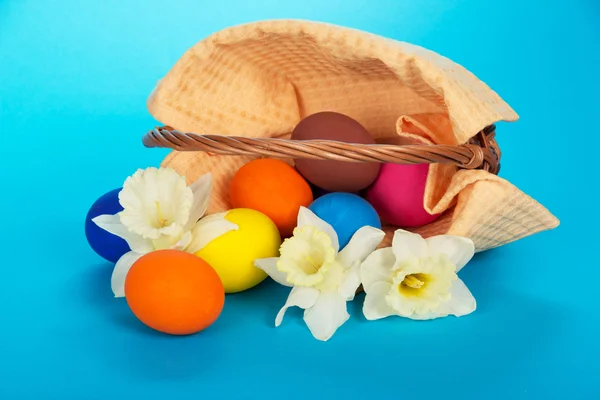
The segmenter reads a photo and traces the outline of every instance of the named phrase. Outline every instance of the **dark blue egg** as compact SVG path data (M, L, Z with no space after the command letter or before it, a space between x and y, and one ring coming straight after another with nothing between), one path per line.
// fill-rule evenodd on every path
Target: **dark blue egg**
M118 195L122 188L117 188L105 194L96 200L88 212L85 221L85 232L87 240L92 249L100 256L111 262L116 263L122 255L130 251L130 249L126 241L119 237L112 234L97 226L92 220L97 216L106 214L113 215L123 210L119 202Z
M381 229L381 221L376 211L372 205L360 196L354 194L338 192L334 192L322 196L315 200L309 207L318 217L330 224L337 233L340 246L341 249L346 246L355 232L364 226L369 226Z

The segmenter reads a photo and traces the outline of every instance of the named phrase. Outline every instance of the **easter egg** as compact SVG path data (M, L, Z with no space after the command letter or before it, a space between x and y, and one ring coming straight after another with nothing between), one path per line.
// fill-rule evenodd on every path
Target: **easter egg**
M297 223L297 216L301 206L307 207L313 200L311 188L304 178L292 167L281 160L271 159L257 159L246 164L238 170L231 181L230 190L230 198L233 208L247 208L259 211L269 217L275 223L282 237L290 237Z
M354 194L337 192L324 195L313 202L309 207L319 218L330 224L338 235L339 244L341 249L346 246L355 232L364 226L370 226L381 229L381 224L380 219L375 209L364 199Z
M380 167L379 163L361 163L328 160L295 159L295 165L298 171L309 181L320 188L332 192L357 192L367 187L376 179ZM330 140L342 142L364 144L374 144L375 142L370 133L357 121L343 114L328 111L312 114L302 119L295 127L291 136L291 140Z
M438 218L439 214L431 215L424 209L424 196L429 168L428 164L405 165L399 164L383 164L378 177L374 183L366 192L366 198L375 208L383 220L399 227L418 227L432 222Z
M254 260L261 258L278 257L281 238L275 223L262 213L255 210L244 208L238 208L228 211L225 218L238 226L237 230L230 231L213 240L195 254L210 264L218 274L223 284L226 293L236 293L252 288L266 279L267 275L264 271L254 266Z
M134 315L142 322L151 328L164 333L175 335L189 335L203 330L215 322L223 309L225 298L224 288L217 274L208 263L192 254L176 250L159 250L144 255L133 264L126 277L124 289L126 301Z
M91 207L86 216L85 223L85 232L86 238L91 248L101 257L111 262L116 263L122 255L130 251L130 249L126 241L121 238L110 233L96 225L92 219L100 215L113 215L123 210L123 207L120 205L118 196L122 188L117 188L105 194L96 200Z
M313 199L316 199L333 192L328 191L320 188L312 184L311 183L311 188L313 196ZM346 192L349 193L354 194L360 196L362 192L363 191L358 191L356 192Z

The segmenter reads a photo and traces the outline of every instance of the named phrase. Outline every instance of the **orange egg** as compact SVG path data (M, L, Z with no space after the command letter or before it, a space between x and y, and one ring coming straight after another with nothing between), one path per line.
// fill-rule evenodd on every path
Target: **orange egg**
M292 235L293 230L296 226L298 213L301 206L307 207L313 200L312 190L307 182L294 168L282 161L274 159L257 159L246 164L237 171L232 180L230 188L230 198L233 208L247 208L256 210L268 216L275 224L284 238Z
M133 264L126 277L124 290L127 303L136 317L146 325L160 332L176 335L186 335L199 332L214 323L223 309L225 297L224 287L218 275L210 265L195 255L177 250L160 250L143 255Z

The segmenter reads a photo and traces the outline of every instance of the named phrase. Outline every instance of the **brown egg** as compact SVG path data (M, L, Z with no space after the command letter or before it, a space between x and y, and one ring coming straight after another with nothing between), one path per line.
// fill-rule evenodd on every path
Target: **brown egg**
M360 163L326 160L295 159L295 165L298 171L312 184L327 191L354 192L364 189L374 182L379 173L380 163ZM357 121L343 114L332 112L319 112L308 116L301 120L294 129L291 136L292 140L331 140L350 143L367 144L375 144L374 140L368 131Z

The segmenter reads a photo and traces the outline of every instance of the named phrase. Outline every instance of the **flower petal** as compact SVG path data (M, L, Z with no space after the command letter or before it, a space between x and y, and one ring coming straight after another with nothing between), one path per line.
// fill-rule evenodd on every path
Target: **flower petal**
M338 255L337 261L342 263L347 268L351 266L356 262L360 263L366 259L379 245L385 236L385 234L382 230L368 226L364 226L354 233L348 244L344 248Z
M278 262L277 268L285 273L288 281L297 286L304 286L309 287L323 284L329 286L333 284L337 288L344 272L343 267L335 261L336 257L336 251L332 246L330 236L313 226L304 226L295 229L292 237L284 240L280 247L280 256ZM327 281L324 280L327 275ZM334 271L330 271L333 267Z
M420 235L400 229L395 231L392 243L392 247L396 258L396 262L401 262L411 257L424 258L427 254L427 242Z
M132 265L144 254L140 254L132 251L123 255L117 262L113 271L111 278L111 287L115 297L124 297L125 295L124 289L125 281L127 275Z
M392 247L387 247L376 250L367 257L361 265L360 272L360 279L364 289L368 293L372 285L378 282L392 282L392 268L395 264L396 260Z
M101 215L94 218L92 220L96 225L108 232L125 240L128 244L131 250L138 253L146 253L152 251L153 249L151 241L143 238L141 236L129 231L121 222L118 214L112 215Z
M332 337L336 330L346 322L350 316L347 311L346 302L345 298L336 292L326 292L320 294L312 307L305 310L304 315L304 319L313 336L317 339L322 341L326 341Z
M224 212L206 216L198 221L192 229L192 234L193 238L186 251L194 253L200 250L213 240L225 234L230 231L237 230L238 226L225 218L228 212Z
M190 231L186 231L175 245L172 246L172 249L180 250L184 250L189 246L192 241L193 237L192 233Z
M291 283L287 282L287 274L278 270L277 265L278 258L276 257L269 258L257 259L254 261L254 265L265 272L275 281L280 284L285 286L292 287Z
M279 312L276 317L275 326L279 326L281 323L287 309L294 306L306 309L313 306L318 298L320 293L317 289L313 288L303 287L294 287L291 291L285 304Z
M441 305L439 312L442 315L454 315L458 317L470 314L476 309L476 301L469 290L461 279L454 280L452 287L450 290L452 298L446 303Z
M473 258L475 247L473 241L467 238L453 235L439 235L426 239L428 246L428 254L431 256L445 254L456 267L456 273Z
M119 213L122 223L131 231L145 238L155 240L163 236L175 236L184 226L188 222L193 201L193 192L187 185L185 178L172 169L150 167L143 170L139 169L136 173L126 179L122 189L119 193L119 202L125 209Z
M391 288L392 284L388 282L383 282L379 281L370 286L370 291L366 294L363 306L363 314L367 320L375 320L398 314L387 302L386 298Z
M190 216L185 228L186 231L191 229L205 213L208 207L210 200L213 184L212 173L206 173L200 177L190 185L193 193L193 202L190 211Z
M357 290L361 283L360 274L360 264L357 260L350 268L347 272L343 280L338 289L339 293L348 301L352 301L354 298Z
M412 313L411 315L405 316L403 314L403 317L408 318L414 320L428 320L435 319L446 316L447 315L441 315L437 313L430 311L429 313L423 314Z
M339 250L339 242L337 234L331 225L321 219L309 209L305 207L301 206L298 214L297 225L298 228L302 228L304 226L312 226L325 233L330 236L332 245L336 252L336 254Z

